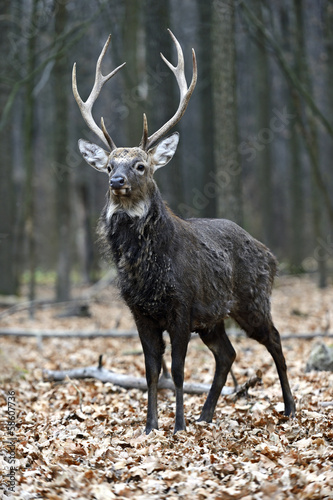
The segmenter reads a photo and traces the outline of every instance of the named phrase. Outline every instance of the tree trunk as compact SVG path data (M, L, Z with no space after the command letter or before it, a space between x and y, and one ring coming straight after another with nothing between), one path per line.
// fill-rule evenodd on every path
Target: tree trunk
M315 237L314 248L318 245L318 242L324 240L322 230L323 221L322 218L322 205L317 175L320 170L320 159L318 145L318 134L317 125L314 117L312 111L306 109L305 116L305 121L302 126L303 135L305 140L305 144L307 148L311 165L312 191L313 225L314 237ZM300 78L304 83L310 95L313 95L311 78L310 77L305 46L303 15L304 10L303 5L303 0L294 0L294 4L296 19L296 29L297 45L299 57L299 64ZM318 259L318 266L319 277L318 284L320 288L324 288L327 284L327 268L325 259Z
M125 14L123 22L123 55L122 60L127 62L123 75L125 87L124 92L125 97L124 102L128 109L128 115L125 119L125 123L126 146L138 146L141 137L142 129L142 117L143 113L141 99L139 93L140 75L139 71L140 59L140 50L138 50L139 42L139 30L140 26L139 9L139 4L138 0L125 0Z
M149 134L159 129L163 123L167 122L178 107L178 91L177 84L174 77L160 57L160 52L176 66L176 57L174 45L167 31L169 24L169 6L168 2L158 2L155 0L146 0L145 5L146 51L147 89L147 101L145 105L149 129ZM163 196L172 208L177 211L177 206L182 201L182 186L180 168L180 152L174 156L171 164L166 168L159 169L155 176ZM161 19L166 29L161 29ZM181 142L177 149L179 150L181 146Z
M25 89L24 112L24 161L26 172L25 201L25 234L27 242L29 277L29 299L31 302L35 300L36 272L36 249L35 206L34 200L35 190L35 177L34 154L33 148L34 140L34 117L35 99L33 94L34 86L34 79L30 78L26 84ZM27 74L31 75L36 66L36 46L38 31L32 28L27 45ZM34 0L32 6L30 21L29 26L33 28L38 6L40 0ZM30 313L31 318L34 313L32 307Z
M234 2L230 0L213 0L213 20L212 24L213 42L213 92L214 114L214 146L215 168L215 180L219 195L217 201L217 216L230 219L242 225L242 198L241 167L238 152L238 136L236 90L236 61L235 38L235 17Z
M56 202L58 245L58 256L56 290L56 296L57 300L65 301L70 298L71 245L72 241L71 234L70 180L70 168L65 166L55 177L56 187ZM67 88L68 68L65 57L57 58L54 68L54 102L55 114L54 137L54 159L57 165L63 165L68 137L68 114L67 93L63 90ZM66 8L67 0L63 0L57 7L55 17L55 36L57 37L63 34L66 26L67 18L67 10Z
M304 207L303 178L304 174L302 166L300 136L300 129L297 125L292 129L290 139L291 166L290 185L291 207L291 231L290 264L290 271L295 274L298 274L302 269L302 263L304 256ZM296 109L292 102L290 108L292 114L296 114ZM299 97L295 96L296 100Z
M333 94L332 90L333 74L333 2L328 0L327 0L324 13L325 26L324 28L326 51L326 74L325 83L326 85L325 92L327 111L328 116L330 116L332 123L333 119ZM328 183L328 189L331 194L333 193L333 179L331 166L333 155L333 139L325 140L323 162L326 166L326 179ZM326 241L330 241L330 251L325 251L325 259L327 260L332 257L333 227L332 221L328 226Z
M196 92L200 91L200 119L201 157L201 163L205 168L203 183L206 187L212 183L211 173L214 162L214 120L213 122L214 110L212 94L212 36L211 32L212 18L212 6L211 2L204 2L199 0L198 4L200 19L199 41L197 53L198 61L198 66L200 69L200 86ZM216 198L214 191L208 198L206 195L206 202L202 212L202 216L207 217L216 217Z
M14 193L12 150L12 123L9 119L4 128L0 132L1 149L0 188L1 209L3 216L0 217L0 294L13 295L17 293L18 284L15 263L13 258L14 252L16 215ZM2 2L0 6L0 17L1 21L0 40L3 55L0 62L1 73L0 86L0 109L3 109L10 90L9 84L5 82L4 75L8 81L11 75L9 55L10 47L9 39L7 35L10 24L6 19L10 18L10 2Z
M259 180L258 193L261 199L262 237L262 241L270 247L274 247L274 229L275 225L273 221L273 197L272 174L272 163L270 142L265 140L265 131L268 129L271 116L271 103L270 92L271 84L269 76L269 64L265 40L261 33L258 30L256 34L258 42L256 57L256 79L257 101L257 118L256 116L257 131L256 135L262 138L260 148L257 152L256 162L259 173ZM263 23L262 0L253 2L254 10L259 20Z
M92 206L90 198L89 186L88 181L85 175L80 175L75 180L76 188L76 209L75 209L78 228L76 232L77 247L77 251L80 262L81 275L84 283L89 283L93 281L94 261L94 244L90 221Z
M305 257L304 248L304 190L303 186L304 176L304 171L302 157L302 139L301 128L299 123L301 107L301 102L300 97L295 89L290 88L290 94L288 108L291 114L297 117L295 125L290 128L290 182L289 186L290 194L290 234L288 250L290 261L290 269L291 273L298 274L303 270L302 265L303 258ZM284 12L285 17L289 22L282 22L282 34L284 41L284 49L291 61L293 61L293 69L298 78L302 78L301 74L302 56L300 52L300 44L297 35L298 30L290 30L290 19L293 13L286 8ZM294 40L294 35L296 35L296 40Z

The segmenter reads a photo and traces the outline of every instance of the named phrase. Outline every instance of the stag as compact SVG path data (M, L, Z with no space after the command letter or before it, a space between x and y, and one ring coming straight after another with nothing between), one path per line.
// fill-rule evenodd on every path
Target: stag
M192 48L193 74L189 88L185 79L183 53L179 42L169 29L178 54L178 63L175 67L161 54L162 59L174 74L180 91L180 100L177 112L158 130L149 137L146 114L143 118L143 135L138 147L118 148L107 131L103 119L99 128L92 115L92 108L104 84L122 68L124 63L105 76L101 72L102 61L110 42L110 35L96 63L95 81L91 93L85 102L80 98L77 88L75 63L73 69L73 92L83 118L89 127L107 147L108 151L85 140L79 139L79 149L87 163L98 171L109 174L109 185L106 204L99 220L99 232L104 245L117 268L121 293L134 317L144 352L148 395L146 433L158 428L157 389L164 349L163 332L167 331L170 337L172 354L171 371L175 387L176 409L174 432L186 429L183 405L184 362L191 333L196 331L215 357L215 373L209 393L202 409L199 421L211 422L219 396L235 358L235 351L225 331L224 319L232 317L248 335L265 346L275 362L282 389L286 416L295 415L295 406L287 376L287 370L279 333L273 323L270 310L270 297L277 266L276 259L266 247L233 222L222 219L183 219L174 214L164 202L153 177L156 170L164 166L172 159L178 144L179 136L177 132L163 138L183 116L195 87L197 79L197 67L195 53Z

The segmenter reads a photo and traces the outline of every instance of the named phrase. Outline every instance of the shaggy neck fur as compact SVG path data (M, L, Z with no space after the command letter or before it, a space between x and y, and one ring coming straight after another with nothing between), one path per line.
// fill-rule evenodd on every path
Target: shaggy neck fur
M129 217L134 218L142 218L146 216L149 210L150 205L149 200L145 201L146 200L141 200L135 203L125 203L120 200L117 200L115 195L112 200L110 199L107 207L106 216L107 221L110 222L113 215L118 212L122 212L126 213Z
M136 212L140 212L141 216L133 216L133 205L130 210L126 210L123 206L115 210L110 209L110 202L106 205L100 219L99 232L104 250L116 264L118 272L120 289L125 300L132 310L139 308L141 312L161 318L165 315L166 309L175 288L175 282L172 270L172 255L170 255L170 243L173 239L175 234L175 218L169 211L165 205L158 190L151 195L149 206L137 205Z

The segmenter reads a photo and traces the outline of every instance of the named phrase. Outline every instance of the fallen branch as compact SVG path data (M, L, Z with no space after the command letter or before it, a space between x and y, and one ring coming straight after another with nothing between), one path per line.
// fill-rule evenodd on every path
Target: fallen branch
M51 381L63 381L68 377L71 379L82 379L91 378L99 380L104 383L108 382L127 389L138 389L143 391L147 390L146 378L141 377L139 378L134 376L117 373L107 370L102 367L90 366L90 367L67 370L55 371L57 370L44 370L43 373L44 380ZM184 383L184 392L191 394L200 394L209 392L210 389L210 385L198 383ZM175 389L172 379L162 376L159 381L158 385L158 389L170 389L174 391ZM233 393L234 389L230 387L224 387L222 391L224 395Z
M116 329L104 330L82 330L84 331L78 330L31 330L16 328L0 328L0 336L28 337L49 338L65 337L72 338L89 338L106 337L115 338L132 338L138 336L138 332L135 330L120 330ZM333 332L311 332L307 333L293 333L281 335L281 340L300 339L310 340L316 338L333 338ZM230 337L244 337L246 336L244 332L233 329L227 332ZM192 334L192 338L197 337L196 333Z
M70 338L78 338L89 339L98 337L115 338L131 338L139 336L137 330L120 330L116 329L106 330L81 331L61 330L30 330L14 328L5 328L0 330L0 335L6 336L23 337L52 338L57 338L61 337Z
M262 385L262 374L261 370L257 370L256 375L252 377L247 381L243 384L241 386L237 387L236 393L231 398L233 402L242 397L248 397L248 389L253 387L257 385Z
M0 314L0 319L4 318L22 311L28 310L32 307L45 309L48 308L59 307L59 308L77 304L78 305L87 303L105 288L111 285L115 280L115 271L111 268L99 281L92 285L82 293L82 296L70 299L64 302L53 299L38 299L31 301L22 301L18 299L16 302ZM6 306L10 304L4 302L3 305ZM12 302L13 298L9 301Z
M325 337L329 338L333 338L333 332L312 332L308 333L288 334L281 335L281 339L283 340L294 339L308 339L310 340L316 338L321 338Z
M65 308L70 306L81 305L85 305L89 299L82 297L70 299L64 302L53 299L38 299L31 301L19 302L8 308L0 314L0 320L17 313L25 311L31 308L44 310L52 308Z

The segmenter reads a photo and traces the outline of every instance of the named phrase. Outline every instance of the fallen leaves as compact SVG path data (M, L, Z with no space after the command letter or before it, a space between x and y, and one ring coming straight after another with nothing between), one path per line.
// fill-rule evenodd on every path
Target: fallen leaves
M42 368L61 369L96 364L99 354L103 353L107 369L142 377L144 370L143 357L136 354L141 348L138 339L52 339L44 340L40 351L34 339L6 339L2 341L0 374L3 392L1 398L2 412L6 410L5 391L14 390L17 398L16 465L18 469L15 497L25 500L40 498L48 500L90 499L101 500L132 498L141 500L190 498L196 500L211 499L310 499L333 498L333 430L332 422L333 374L328 372L305 372L306 359L314 342L302 340L285 340L284 346L292 389L297 401L296 419L288 419L282 415L281 392L275 368L262 346L246 338L232 339L238 355L233 368L240 385L261 370L263 385L250 388L248 396L234 401L229 397L220 398L213 423L196 422L205 396L185 395L185 414L187 431L173 435L175 401L174 394L168 390L159 391L159 430L154 430L148 436L144 434L147 394L135 389L127 390L93 380L67 380L59 384L42 380ZM292 282L288 280L275 293L275 309L280 309L279 321L289 326L288 331L304 331L304 316L292 313L291 309L303 311L306 300L312 300L313 289L296 284L294 296ZM190 342L186 366L186 381L210 382L213 374L212 356L197 339ZM0 455L0 472L6 469L4 457ZM284 296L286 290L293 299L288 306ZM129 328L130 318L125 325L126 310L122 315L124 326ZM54 320L54 327L60 327L58 322L70 320ZM300 303L295 299L301 288ZM93 316L85 321L97 321Z

